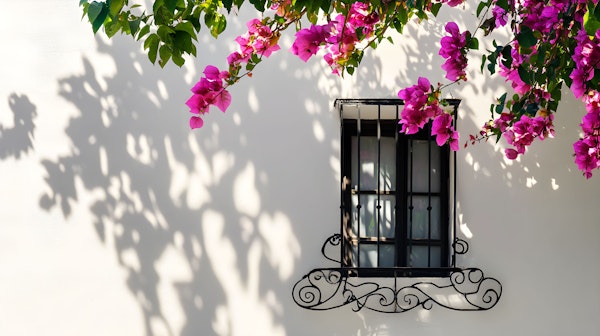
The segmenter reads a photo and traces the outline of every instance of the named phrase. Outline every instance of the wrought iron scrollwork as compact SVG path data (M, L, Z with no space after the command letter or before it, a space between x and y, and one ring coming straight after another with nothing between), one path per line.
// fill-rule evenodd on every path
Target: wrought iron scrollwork
M340 234L334 234L327 239L323 245L321 251L324 257L329 260L334 262L339 263L341 260L339 256L337 258L331 255L332 253L331 249L335 249L335 247L341 246L341 242L342 238ZM341 252L338 249L337 253Z
M469 248L469 247L468 243L464 240L459 238L455 238L454 242L452 243L452 247L455 253L458 254L465 254L468 252Z
M321 268L312 270L293 286L293 299L301 307L313 310L328 310L350 305L355 312L364 309L387 313L405 312L418 307L428 310L437 305L448 309L460 311L478 311L492 309L498 302L502 293L502 286L497 279L485 276L480 268L450 268L428 269L431 274L444 274L444 276L433 276L411 277L405 275L415 271L409 268L393 268L393 277L361 277L357 275L366 269L346 267L342 268ZM321 249L326 259L339 262L329 254L333 248L340 246L341 236L337 234L328 238ZM457 254L465 254L469 246L464 240L456 239L452 245Z
M484 276L483 272L476 268L470 268L459 271L453 272L448 277L438 278L407 278L401 277L382 279L364 278L348 276L348 269L315 269L297 282L293 289L293 299L301 307L313 310L328 310L348 305L355 311L359 311L364 308L380 312L391 313L405 312L418 307L430 310L435 305L458 311L469 311L488 310L496 305L502 293L502 286L496 279Z

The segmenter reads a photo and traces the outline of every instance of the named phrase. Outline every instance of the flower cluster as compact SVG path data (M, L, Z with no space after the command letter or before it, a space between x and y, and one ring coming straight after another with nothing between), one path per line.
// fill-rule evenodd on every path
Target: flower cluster
M503 114L496 122L499 127L504 128L504 137L509 145L514 146L514 148L509 148L505 149L505 154L507 158L513 160L517 158L519 154L524 154L527 147L531 145L536 138L543 140L548 137L554 137L554 131L553 122L554 116L550 114L541 113L537 116L532 118L525 114L521 116L519 120L510 125L510 120L514 117L509 114Z
M295 34L296 38L292 45L291 49L294 55L296 55L305 62L312 56L316 54L321 46L331 36L332 22L324 25L311 25L309 28L300 30Z
M505 45L493 44L494 48L483 56L482 71L486 66L492 76L496 72L510 83L515 94L507 100L507 93L492 106L492 117L477 136L471 136L471 143L494 136L503 137L509 145L505 152L506 158L515 159L525 152L535 139L543 140L554 135L553 115L561 98L561 85L567 84L576 96L585 102L588 112L581 124L584 136L574 144L575 161L586 177L591 176L591 170L600 168L600 89L600 30L592 28L600 25L600 18L586 13L592 10L596 12L599 0L492 0L478 4L477 16L481 19L474 32L482 28L486 37L496 28L509 26L515 37ZM192 90L194 95L186 102L192 113L198 114L189 121L192 128L202 127L201 117L213 105L224 111L232 101L227 88L252 71L257 64L280 48L278 44L280 31L306 17L312 24L306 28L297 30L290 51L305 62L322 50L324 58L334 74L341 75L345 71L351 74L361 61L364 49L374 48L386 39L385 31L391 27L400 33L413 15L423 20L430 13L437 13L441 4L453 7L460 5L465 0L439 0L420 7L410 3L385 1L378 5L368 2L352 2L332 1L328 7L304 7L291 0L272 0L269 6L275 13L273 18L254 19L247 23L248 32L235 39L240 49L227 56L229 71L220 71L211 65L205 69L204 75ZM398 95L405 103L399 122L403 133L414 134L428 124L439 145L449 144L454 151L458 148L458 134L454 128L452 114L444 111L440 94L446 85L431 86L429 79L420 77L417 84L399 91ZM444 58L443 69L447 80L453 83L467 80L466 69L470 49L478 49L479 41L469 30L461 31L455 22L449 22L444 26L446 34L440 40L439 55Z
M497 1L494 2L494 7L492 10L492 15L494 19L494 28L504 27L507 23L507 19L508 14L506 10L497 4Z
M597 42L600 37L600 31L597 32L595 37L592 41L584 30L581 30L576 37L577 45L574 50L573 59L575 66L574 70L571 72L570 77L573 81L571 88L572 91L577 98L582 98L585 94L587 90L587 82L593 79L594 75L594 71L600 64L600 44Z
M239 46L239 51L236 51L230 54L227 58L231 74L234 76L238 74L242 64L250 62L253 55L257 55L259 57L268 57L274 52L280 49L279 45L277 44L280 36L278 32L273 32L270 26L258 19L252 19L247 24L248 31L235 39Z
M219 69L210 65L205 68L203 73L204 75L196 85L191 90L193 94L186 103L192 113L201 115L207 113L210 105L216 105L223 113L227 109L231 102L231 94L225 89L224 80L229 77L229 73L226 71L219 71ZM199 116L192 116L190 120L190 125L191 129L203 127L203 119Z
M590 178L592 175L592 170L600 168L600 93L595 91L590 93L584 98L586 105L587 113L582 119L581 127L583 132L583 137L573 144L575 160L575 162L586 178Z
M465 69L467 65L466 50L466 40L467 32L460 32L456 22L448 22L445 27L446 32L450 34L449 36L445 36L440 40L441 48L439 52L440 56L447 58L446 62L441 66L446 72L446 78L451 81L456 81L460 79L466 80L466 74Z
M326 49L327 53L323 56L325 60L331 68L334 74L340 75L348 62L352 56L357 44L372 37L375 29L375 25L380 21L379 15L370 8L369 4L361 2L355 2L350 5L347 15L339 14L334 19L323 25L312 25L308 28L301 29L296 34L296 39L291 48L292 52L306 62L311 56L316 54L320 48Z
M404 102L404 107L401 113L401 118L399 122L402 126L402 132L408 134L412 134L416 133L430 121L433 120L431 134L436 137L436 141L439 146L449 143L451 150L458 150L458 134L455 130L452 124L452 116L444 112L439 105L438 95L439 91L433 90L428 79L420 77L416 85L400 90L398 95Z
M198 116L192 116L190 120L190 126L192 129L202 127L204 123L200 115L207 113L211 104L217 107L224 113L231 103L231 94L225 89L231 84L238 80L240 76L239 73L243 64L249 64L258 62L252 57L268 57L275 51L280 49L277 43L279 38L279 32L273 32L270 26L257 19L253 19L247 23L248 32L235 38L239 45L239 51L232 52L227 58L229 66L229 71L221 71L214 66L210 65L206 67L201 78L191 90L193 94L185 104L189 107L191 113L198 114Z

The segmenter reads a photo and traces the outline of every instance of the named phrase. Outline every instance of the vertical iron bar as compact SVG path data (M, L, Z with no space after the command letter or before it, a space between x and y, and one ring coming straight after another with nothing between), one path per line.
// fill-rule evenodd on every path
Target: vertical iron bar
M396 155L394 171L396 182L394 186L394 233L394 266L399 266L401 263L403 267L405 262L406 261L401 261L400 256L405 254L400 254L403 244L399 243L402 238L401 231L401 225L398 225L400 216L399 217L400 194L399 187L398 187L402 177L398 173L400 166L398 162L399 157L398 153L399 145L399 105L395 105L395 121L394 144L394 150Z
M453 184L452 182L453 188L453 234L451 246L453 251L452 262L452 267L456 267L456 249L457 227L457 212L456 214L457 208L457 154L454 150L453 157ZM458 106L454 105L454 129L457 130L457 107Z
M357 113L358 117L357 124L357 187L356 185L357 203L356 209L357 215L357 237L358 235L357 244L357 249L356 251L357 255L357 267L361 267L360 258L360 240L361 236L360 223L361 197L361 192L360 194L361 186L361 123L360 102L357 105Z
M377 266L380 267L380 240L381 212L381 203L380 197L381 189L380 185L381 175L381 170L380 166L381 158L381 105L378 105L377 130L377 151L378 149L377 158L377 207L376 205L377 213Z
M408 161L410 165L410 172L408 180L409 186L409 219L407 224L408 228L407 233L408 231L407 239L408 237L408 241L407 266L413 266L411 260L410 262L410 257L412 253L412 238L413 238L412 234L413 212L414 207L413 202L413 186L414 164L414 160L413 162L414 156L414 142L413 138L408 140L409 159Z
M344 214L346 207L346 205L344 201L345 197L344 178L344 169L340 169L340 235L341 239L340 252L340 267L344 266L346 254L345 245L347 237L344 232L346 229L346 225L344 225ZM339 109L340 117L340 137L341 141L340 148L340 161L342 168L345 164L345 149L344 118L344 104L340 103Z
M428 205L427 209L428 217L427 215L428 221L427 227L428 229L428 267L431 267L431 207L431 169L432 151L431 147L432 143L431 131L429 129L428 134L428 175L427 173L428 179Z

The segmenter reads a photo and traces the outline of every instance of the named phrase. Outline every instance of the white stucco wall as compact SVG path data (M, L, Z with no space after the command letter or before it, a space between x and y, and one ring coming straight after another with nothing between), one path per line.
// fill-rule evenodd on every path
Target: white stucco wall
M228 37L217 41L203 36L207 51L181 69L171 65L163 69L151 65L136 43L120 37L110 41L93 35L73 0L12 1L0 15L0 132L0 335L499 335L600 335L600 263L600 209L597 205L600 175L586 181L575 167L570 152L584 107L568 98L556 118L557 138L533 145L526 156L513 163L503 159L502 148L487 143L469 147L458 152L458 193L461 236L469 241L471 250L458 264L478 267L502 282L504 293L497 306L486 312L454 312L437 307L390 315L344 309L325 312L304 311L291 298L292 285L313 268L328 266L319 251L324 240L339 229L339 129L332 103L335 98L393 98L400 87L413 84L421 74L435 82L443 79L435 42L444 28L433 22L420 32L407 28L420 41L400 40L365 57L364 65L355 77L341 80L329 75L322 61L312 60L306 65L285 50L273 55L252 77L231 88L234 101L227 113L211 112L202 130L189 131L185 99L206 63L223 67L235 36L242 33L245 20L230 21ZM503 91L502 84L479 75L479 64L472 64L468 82L451 90L453 97L462 99L459 124L463 135L476 132L486 116L491 97ZM463 29L472 25L472 10L462 14L442 13L460 21ZM291 43L290 36L282 38L284 49Z

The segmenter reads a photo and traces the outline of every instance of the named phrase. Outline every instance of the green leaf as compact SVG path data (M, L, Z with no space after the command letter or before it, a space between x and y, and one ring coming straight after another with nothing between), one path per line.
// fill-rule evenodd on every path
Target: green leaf
M506 102L507 93L505 92L498 100L498 105L496 105L495 110L495 111L497 114L501 114L504 109Z
M505 67L510 68L512 65L513 60L512 55L512 48L509 44L509 46L503 47L501 50L502 58L502 63Z
M180 67L185 63L185 61L181 54L175 53L172 54L172 59L175 64Z
M521 65L517 68L520 79L526 84L531 85L532 83L532 74L522 65Z
M398 12L397 17L402 25L405 25L408 21L408 13L407 9L403 6L401 6L398 8Z
M148 56L151 63L155 63L157 56L158 48L160 40L158 36L155 34L150 34L144 43L144 49L148 49Z
M583 20L584 24L584 28L586 32L589 36L594 36L600 28L600 12L599 8L594 3L590 1L587 6L587 11L584 16Z
M478 18L483 10L484 9L490 5L488 1L481 1L477 8L476 15Z
M166 43L172 43L173 40L174 30L167 26L159 26L157 30L157 33L161 40Z
M91 23L93 23L101 12L102 12L104 5L104 3L102 3L94 1L95 2L90 3L88 9L88 18Z
M467 46L469 49L478 50L479 48L479 42L477 38L473 37L471 38L469 38L467 42Z
M131 35L136 36L134 35L138 32L141 21L141 18L137 18L137 19L130 21L128 21L129 28L131 33ZM150 27L146 26L144 27L148 27L148 28Z
M150 32L150 26L148 25L146 25L142 27L142 28L139 32L137 38L138 40L142 38L144 36Z
M436 17L437 17L439 11L442 6L442 2L435 2L437 3L433 3L430 10L432 14Z
M530 115L531 116L535 116L537 112L539 109L539 105L536 103L528 103L526 107L526 114Z
M530 48L534 46L537 42L538 40L534 35L532 30L528 27L524 25L521 26L521 31L517 34L516 38L519 43L520 46L524 48Z
M122 9L125 3L125 0L107 0L107 3L109 3L110 15L114 17L115 16L117 16Z
M250 3L260 12L264 12L265 10L266 0L249 0ZM313 1L312 3L314 3Z
M159 55L160 57L159 62L158 62L161 67L164 67L172 56L172 52L166 45L162 45L159 49Z
M228 12L228 14L231 10L233 5L233 0L222 0L223 5L224 7Z
M562 82L556 83L556 82L549 84L549 91L551 95L551 98L556 101L560 101L561 100L562 90L561 92L562 86Z
M110 21L112 22L107 22L104 26L104 28L106 35L110 38L114 36L121 28L120 23L117 21Z
M191 54L195 52L195 48L193 44L191 36L186 32L182 31L178 31L175 35L174 42L174 46L176 50L190 54Z
M480 71L483 72L483 71L485 64L485 63L487 59L486 55L484 55L486 54L482 55L482 58Z
M211 25L208 25L210 28L211 35L216 38L225 30L227 22L225 16L217 13L216 17L214 19L211 23Z
M104 23L108 15L109 11L107 6L103 6L101 11L97 16L95 20L92 23L93 32L96 33Z
M495 4L506 11L509 11L509 5L508 0L497 0Z
M185 32L190 35L193 39L196 39L196 33L194 27L191 22L187 21L185 22L181 22L174 27L175 32L176 31L180 31Z
M175 10L177 5L178 0L164 0L166 8L172 13L174 13Z
M166 7L167 6L159 6L154 9L154 16L156 25L160 26L163 25L168 25L172 22L173 18L173 13L169 11Z

